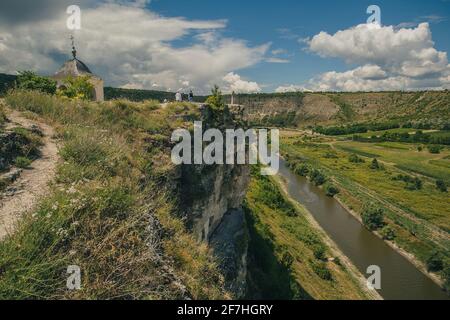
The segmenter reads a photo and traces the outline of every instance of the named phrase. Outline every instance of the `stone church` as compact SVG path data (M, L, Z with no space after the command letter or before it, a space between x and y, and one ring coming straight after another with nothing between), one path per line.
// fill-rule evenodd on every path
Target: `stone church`
M94 101L104 101L104 81L99 77L93 74L83 61L78 60L76 56L77 52L74 45L72 43L72 52L73 58L65 62L64 64L51 78L55 80L58 88L64 85L64 81L69 77L89 76L90 82L94 86L93 96Z

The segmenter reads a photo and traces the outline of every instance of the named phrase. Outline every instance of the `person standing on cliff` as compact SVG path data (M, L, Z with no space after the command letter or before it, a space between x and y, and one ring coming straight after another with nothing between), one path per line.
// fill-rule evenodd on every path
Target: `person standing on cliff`
M188 97L189 102L193 102L194 98L194 95L192 90L190 90Z
M182 102L182 95L179 90L178 92L177 90L177 94L176 92L175 98L176 102Z

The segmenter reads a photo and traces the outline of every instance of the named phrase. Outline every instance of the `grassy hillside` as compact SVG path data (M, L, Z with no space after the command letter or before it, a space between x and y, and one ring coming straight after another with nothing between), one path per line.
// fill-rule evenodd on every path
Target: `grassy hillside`
M322 233L308 219L306 209L288 200L276 181L264 176L259 175L259 171L253 168L252 180L246 200L246 212L250 233L249 270L249 298L280 299L365 299L370 298L366 292L362 290L361 285L357 280L354 271L349 269L340 259L338 253L329 244Z
M6 104L32 117L39 117L56 129L61 148L56 180L47 197L40 202L36 210L25 215L15 234L0 243L0 299L120 299L172 299L176 298L221 299L230 297L223 287L223 278L208 247L198 243L186 229L178 213L176 189L173 177L177 175L170 160L170 135L174 127L190 127L183 119L184 115L194 119L199 116L197 109L187 104L173 104L162 110L156 102L134 103L125 100L103 103L93 103L61 99L35 92L15 91L6 96ZM77 292L66 289L66 270L69 265L77 265L81 268L82 288Z

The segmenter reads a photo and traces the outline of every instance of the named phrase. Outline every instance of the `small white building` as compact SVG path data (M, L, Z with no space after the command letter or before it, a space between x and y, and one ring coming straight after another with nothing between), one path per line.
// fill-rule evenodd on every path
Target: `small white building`
M94 87L93 98L96 101L104 101L104 81L99 77L93 74L87 66L81 61L77 59L76 55L77 51L73 46L72 56L73 54L73 59L66 61L63 65L51 78L55 80L58 88L64 85L65 80L69 77L75 78L81 76L89 76L90 82Z

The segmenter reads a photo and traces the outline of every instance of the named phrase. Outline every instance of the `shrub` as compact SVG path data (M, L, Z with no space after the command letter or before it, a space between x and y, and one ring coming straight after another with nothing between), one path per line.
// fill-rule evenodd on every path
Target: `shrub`
M380 233L384 240L390 240L390 241L394 240L396 236L395 231L393 228L388 225L384 226L386 227L383 227Z
M313 262L312 261L311 266L313 270L321 279L329 281L333 280L331 272L329 270L324 262Z
M50 94L55 94L56 90L56 81L45 77L38 76L34 72L30 71L24 71L19 73L17 80L17 85L19 89L31 90L35 90Z
M297 164L294 169L294 173L296 173L298 175L305 177L308 175L309 171L309 169L307 165L305 164Z
M212 95L207 98L206 103L206 104L210 105L213 109L217 110L221 110L220 111L225 109L225 104L223 100L222 93L217 85L215 85L212 89L211 91Z
M331 159L337 159L338 157L337 153L333 151L328 151L324 156L324 158Z
M368 229L372 231L377 230L382 227L383 227L384 223L384 212L382 208L378 207L372 203L370 203L365 205L363 211L362 215L362 219L364 224Z
M25 157L20 156L15 159L14 163L16 167L24 169L29 168L29 165L30 167L32 161L29 159Z
M324 175L318 170L314 168L310 174L311 181L317 186L323 185L326 181L326 179Z
M351 154L349 157L349 162L354 163L364 163L365 161L357 155L355 154Z
M375 158L374 158L371 163L370 168L371 169L376 170L380 169L380 166L377 159Z
M69 77L64 81L64 85L58 89L58 95L65 96L74 99L89 100L93 98L94 87L90 82L90 76L82 76L80 77Z
M325 187L326 195L330 197L334 197L335 195L339 193L339 189L332 184L330 183L328 183Z
M436 182L436 186L439 191L443 192L447 192L447 187L446 183L442 180L437 180Z
M440 251L436 250L434 250L426 260L426 264L428 271L433 272L437 272L443 270L444 264L443 258L444 259L443 255Z
M313 248L313 253L315 258L319 260L325 260L326 256L326 250L324 246L322 245L315 245Z
M439 154L441 151L441 147L437 145L429 145L428 148L429 152L433 154Z

